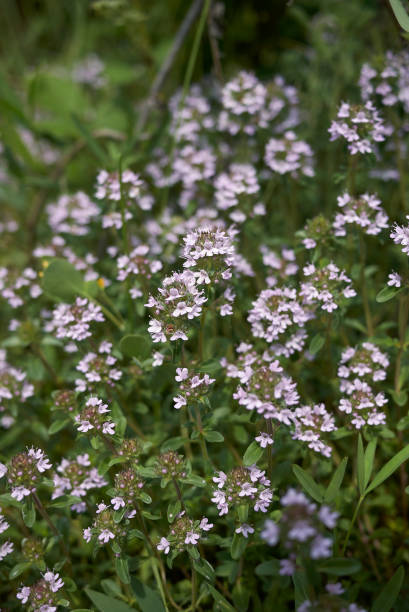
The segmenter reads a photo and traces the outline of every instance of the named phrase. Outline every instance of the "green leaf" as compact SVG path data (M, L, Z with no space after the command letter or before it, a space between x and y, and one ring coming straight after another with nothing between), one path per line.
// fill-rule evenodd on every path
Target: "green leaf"
M369 442L365 451L364 464L365 462L364 479L364 488L366 488L370 479L372 473L375 454L377 443L377 439L375 438Z
M207 588L211 594L221 610L225 610L229 612L235 612L235 608L233 608L230 604L212 585L208 584L207 583Z
M103 165L105 165L107 160L107 155L104 150L93 136L89 130L84 122L82 122L76 114L72 114L72 119L76 127L83 137L89 148L99 162Z
M392 9L399 24L405 31L409 32L409 17L401 1L402 0L389 0Z
M346 456L340 463L337 468L333 475L326 491L324 495L324 502L330 503L334 501L340 489L345 473L346 467L348 462L348 458Z
M360 561L356 559L348 558L338 558L334 557L332 558L320 563L318 566L319 571L333 575L339 576L348 575L356 573L360 571L362 566Z
M204 438L209 442L216 442L220 443L224 441L224 439L223 435L219 432L212 430L206 430L206 429L202 431Z
M308 586L308 580L306 576L305 571L301 570L297 570L292 576L294 587L295 601L296 609L305 601L309 599Z
M50 505L50 507L55 508L63 508L76 504L80 503L82 501L80 497L69 495L63 495L55 501L53 501Z
M243 462L245 466L249 466L257 463L257 462L263 454L264 451L256 441L253 441L248 447L244 453Z
M8 493L6 493L0 495L0 503L5 506L10 506L20 508L21 506L21 502L19 502Z
M320 334L316 334L312 339L309 346L308 351L313 355L319 352L324 345L325 343L325 337Z
M30 528L34 525L36 518L36 514L34 505L32 500L31 499L22 505L22 517L24 522L26 526Z
M206 580L210 581L214 581L215 575L214 569L213 568L209 562L202 558L198 559L193 562L194 567L196 570L198 572L206 578Z
M195 474L190 474L190 475L183 479L183 483L190 484L197 487L202 488L206 486L206 481L202 478Z
M132 577L131 582L132 588L136 599L138 604L143 612L165 612L164 606L158 592L152 589L148 586L139 581L136 577Z
M62 259L54 259L44 271L42 286L45 292L51 296L57 298L70 302L74 300L77 296L82 294L84 290L84 280L82 274L69 261Z
M53 422L49 428L48 431L49 434L52 435L58 432L71 422L71 418L62 418L64 419L59 419Z
M187 441L186 438L178 436L178 437L171 438L163 443L160 449L162 453L165 452L169 450L176 450L183 446L186 441Z
M145 336L138 334L129 334L122 338L119 344L119 348L122 354L128 357L134 357L141 361L145 359L150 356L152 348L150 339Z
M280 563L278 559L270 559L259 564L255 569L256 575L261 576L278 576L280 568Z
M22 574L25 570L31 567L31 563L29 562L23 562L16 564L11 570L9 574L9 579L11 580L17 577Z
M405 573L403 567L400 566L385 586L384 586L372 605L371 612L389 612L392 608L399 594L404 578Z
M247 544L247 539L240 534L234 533L233 537L230 551L232 559L236 560L240 559L244 552L246 548Z
M401 290L401 289L394 287L389 286L385 286L377 295L375 300L379 303L383 303L388 301L394 298Z
M93 590L89 588L85 588L86 593L96 607L100 612L130 612L135 610L123 602L122 602L112 597L103 594Z
M240 504L237 508L238 517L240 522L243 523L247 522L248 518L248 512L249 508L248 504Z
M363 495L365 488L364 482L365 478L364 450L362 438L361 434L358 435L357 452L357 472L358 486L360 494Z
M408 395L406 391L405 390L401 390L399 391L392 391L391 395L394 401L398 406L402 407L406 405L408 399Z
M128 563L127 559L120 557L116 557L115 560L115 566L116 572L121 581L125 584L130 584L130 576Z
M175 500L177 501L170 502L167 509L167 514L168 522L172 524L175 519L177 514L180 512L181 508L181 504L179 500Z
M405 461L409 458L409 445L407 445L383 466L375 476L371 483L366 490L365 493L366 494L373 490L381 484Z
M309 474L298 465L294 464L292 467L294 473L297 479L310 496L315 500L321 504L323 500L323 496L321 492L321 488L319 486Z

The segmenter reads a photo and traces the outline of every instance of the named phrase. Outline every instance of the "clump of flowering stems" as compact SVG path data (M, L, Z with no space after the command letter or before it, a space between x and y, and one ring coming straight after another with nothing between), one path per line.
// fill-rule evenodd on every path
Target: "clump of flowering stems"
M388 188L368 168L386 174L381 165L397 152L395 136L407 145L400 114L407 107L406 53L385 56L383 68L364 67L360 81L364 99L341 103L330 129L330 139L345 142L346 162L338 170L336 188L321 185L323 152L310 145L308 109L302 110L296 89L279 76L266 82L243 70L217 88L187 86L170 101L170 138L146 148L137 159L107 146L104 166L87 181L96 183L95 194L67 189L44 202L44 226L26 261L12 261L2 245L0 279L5 338L0 354L0 426L7 430L1 451L0 559L19 605L33 611L88 606L88 591L135 608L141 588L154 607L187 611L214 608L251 609L270 605L273 598L289 610L294 605L285 583L293 575L298 610L361 610L352 598L374 596L375 588L353 578L371 571L379 578L389 571L388 547L406 541L407 477L402 461L399 481L371 505L363 506L389 460L407 456L407 356L409 227L391 206ZM100 88L101 66L90 60L75 70L75 81ZM55 259L64 259L66 274L53 282L54 293L47 290ZM391 515L390 543L384 543L385 517L374 509L384 503ZM0 227L8 242L20 228L7 219ZM22 134L44 162L53 155ZM0 171L11 172L10 155L0 152ZM388 303L399 299L397 324ZM90 555L94 555L96 572L88 572ZM357 437L358 451L346 466ZM346 570L338 583L330 575ZM387 270L382 269L383 253L389 258ZM399 486L399 505L393 503Z

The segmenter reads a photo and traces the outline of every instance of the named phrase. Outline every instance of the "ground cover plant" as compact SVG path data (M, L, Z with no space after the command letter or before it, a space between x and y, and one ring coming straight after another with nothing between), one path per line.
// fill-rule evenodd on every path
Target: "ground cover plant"
M348 8L337 0L254 5L195 1L190 5L155 3L149 10L124 0L6 4L4 42L11 52L1 63L0 252L0 602L1 610L149 612L187 610L408 611L409 309L409 230L408 169L409 53L405 31L409 23L403 4L363 2Z

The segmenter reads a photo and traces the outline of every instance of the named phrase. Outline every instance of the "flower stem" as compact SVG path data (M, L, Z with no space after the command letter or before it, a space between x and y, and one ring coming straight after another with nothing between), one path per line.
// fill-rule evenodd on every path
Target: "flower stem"
M362 230L359 234L360 246L360 281L362 293L362 298L368 336L372 337L374 333L373 322L369 302L365 274L365 245Z
M352 517L351 521L342 549L342 556L344 556L346 548L348 544L351 533L359 511L361 505L364 499L364 495L361 495L356 506L354 513Z
M196 609L197 591L198 584L197 581L197 574L193 564L193 561L191 561L192 573L192 580L191 578L192 586L192 593L191 597L192 601L192 609L194 610Z
M71 563L70 556L69 552L65 544L61 534L52 522L50 517L47 511L40 500L35 490L32 494L34 503L39 512L50 528L52 532L55 536L61 543L61 547L66 557L68 562Z
M184 503L181 491L176 479L172 477L172 481L174 485L176 492L182 508L186 515L187 515L187 511Z

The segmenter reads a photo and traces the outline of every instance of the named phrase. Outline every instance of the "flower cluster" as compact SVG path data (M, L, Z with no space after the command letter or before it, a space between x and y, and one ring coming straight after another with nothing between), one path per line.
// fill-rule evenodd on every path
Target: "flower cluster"
M14 409L15 405L23 403L34 394L34 386L26 381L26 373L8 364L6 360L6 352L0 349L0 426L6 429L12 426L15 421L15 412L9 412Z
M173 451L168 451L159 455L156 461L155 470L158 476L165 479L184 479L187 475L187 467L183 456Z
M173 398L176 409L180 409L183 406L191 405L202 401L205 396L208 392L208 387L215 382L215 379L210 378L208 374L204 374L202 378L197 374L189 372L188 368L176 368L176 373L175 380L179 383L179 394Z
M390 133L389 128L385 125L383 120L373 103L369 100L363 105L354 106L344 101L340 106L337 116L337 120L333 121L329 129L332 141L342 138L346 140L348 144L348 149L351 155L371 153L375 151L375 143L384 141Z
M77 370L83 374L84 378L76 379L76 385L75 390L78 392L91 392L97 388L99 382L109 386L114 386L116 382L122 378L122 372L119 368L115 366L117 360L112 354L112 343L104 341L98 346L98 352L90 352L86 354L76 367Z
M272 128L275 122L275 131L283 131L299 124L298 97L296 88L287 84L282 76L276 76L272 81L265 84L261 83L253 73L240 71L236 76L224 85L221 94L222 109L218 118L218 126L220 130L228 133L233 136L242 133L252 136L262 129Z
M177 142L196 142L203 133L212 129L214 126L215 121L211 113L211 106L198 85L194 85L190 89L189 93L185 96L184 101L182 106L180 106L180 95L172 96L169 106L172 116L172 121L171 130Z
M316 504L309 501L303 493L291 488L279 499L282 507L282 514L279 524L269 518L265 523L261 536L270 546L275 546L280 543L289 556L280 561L280 575L293 575L296 570L296 560L299 555L314 560L331 557L332 540L321 534L323 527L332 530L336 527L338 513L331 510L328 506L324 505L318 510Z
M83 539L87 542L95 541L100 547L108 543L112 540L116 540L120 542L126 538L127 532L125 525L115 520L114 510L102 503L97 506L96 516L91 527L85 528L83 531Z
M302 232L299 233L303 236L302 242L305 248L309 250L314 249L318 246L325 246L330 240L332 236L332 232L331 223L324 215L320 214L307 221L307 222Z
M197 284L208 284L212 282L217 282L222 279L227 281L231 276L231 269L234 259L235 249L233 241L234 233L225 231L220 228L206 227L202 227L188 233L184 238L184 245L182 253L185 268L195 268L194 274Z
M395 244L399 244L402 248L402 252L409 255L409 225L403 226L396 223L390 236ZM409 219L409 215L407 215L406 218Z
M106 480L99 474L97 468L91 466L91 464L88 453L81 455L77 455L76 459L70 460L64 458L56 468L56 473L53 474L53 478L54 487L51 499L55 499L63 495L69 494L81 498L85 497L90 489L98 489L108 484ZM77 512L84 512L86 508L85 501L72 504L71 509Z
M366 100L376 98L384 107L392 107L401 105L404 113L409 113L409 56L408 51L404 50L397 53L387 51L383 60L382 65L376 68L368 64L362 66L359 82L362 97Z
M173 170L177 177L183 184L185 189L189 190L197 183L208 180L215 175L216 167L216 157L212 151L207 147L198 149L189 143L179 150L178 155L173 163Z
M278 361L267 350L260 356L250 344L242 343L237 349L239 358L236 364L229 364L224 358L221 363L226 369L227 376L231 378L238 378L240 383L232 397L248 410L253 410L266 419L273 419L290 426L292 419L292 407L298 404L299 398L295 383L290 376L287 376Z
M59 596L55 594L64 587L64 582L60 577L58 573L46 571L41 580L30 586L22 586L17 593L17 597L23 605L27 605L28 612L57 612Z
M363 342L361 346L353 347L349 347L342 352L340 363L338 370L338 376L340 379L340 388L341 392L347 392L354 379L359 378L367 382L378 382L386 379L387 371L389 364L389 359L387 355L381 351L376 345L371 342Z
M89 301L88 299L77 297L74 304L60 304L53 310L53 319L47 327L49 331L55 330L56 337L60 339L66 338L75 341L82 341L91 336L90 322L103 322L105 319L100 306Z
M286 248L282 248L280 254L278 254L264 245L263 244L260 248L263 263L268 269L268 275L266 278L266 282L269 287L274 287L282 281L286 281L290 277L295 275L298 270L295 253L293 249Z
M81 413L75 416L75 421L78 431L85 433L91 431L97 433L108 435L114 435L116 425L108 414L110 411L106 403L105 405L102 400L96 397L92 397L87 400L85 408L81 412Z
M248 315L248 320L251 325L252 334L256 338L263 338L269 343L281 343L273 345L277 355L283 354L288 356L296 350L300 350L303 345L304 335L299 333L305 325L313 316L312 310L308 305L304 305L296 289L288 287L264 289L253 303Z
M246 203L250 202L250 212L255 209L252 196L258 193L260 189L255 168L249 164L239 164L235 163L230 166L227 172L224 172L218 175L214 183L216 204L219 210L224 211L234 208L234 211L230 214L230 218L237 223L242 222L246 220L246 216L242 209L246 210Z
M313 159L313 152L310 146L306 142L297 139L296 134L292 131L287 131L282 138L273 138L269 140L266 146L264 159L267 166L274 172L284 175L288 173L294 178L298 178L301 174L310 177L314 176Z
M302 296L306 304L313 306L319 306L324 310L330 313L339 307L342 302L343 298L351 298L355 296L356 292L351 285L351 279L346 275L345 271L338 268L333 262L326 265L317 266L312 263L305 266L303 270L304 276L310 279L301 283L300 295Z
M155 318L151 318L148 330L152 337L152 342L163 342L188 339L187 333L189 328L188 321L201 316L202 306L207 300L202 289L198 288L195 274L189 270L181 272L174 272L171 276L165 277L156 297L150 296L146 306L154 309Z
M346 386L345 392L348 397L340 399L339 410L352 417L351 422L356 429L360 429L366 425L382 425L386 423L386 415L380 408L388 402L383 392L376 393L367 383L356 378Z
M29 300L38 298L42 293L38 280L38 274L33 268L27 267L18 273L12 269L2 267L0 270L0 295L8 303L11 308L16 309L22 306Z
M360 230L369 235L377 235L384 229L388 227L388 217L382 207L379 199L373 194L365 194L355 197L351 196L348 192L346 192L338 197L338 205L343 211L336 214L333 225L336 236L347 236L346 226L351 225L357 226Z
M162 537L157 545L157 549L167 555L171 550L176 553L180 553L184 550L188 550L190 546L196 546L203 537L203 532L209 531L214 525L205 517L200 520L193 520L186 515L184 511L182 511L170 529L169 533L166 538Z
M13 552L14 546L13 542L7 540L0 545L0 562L7 556ZM0 508L0 534L6 531L10 526L9 522L5 518ZM1 470L1 464L0 467Z
M359 347L349 347L343 351L338 371L340 382L340 391L347 396L340 400L339 409L346 414L350 415L352 424L357 430L366 425L380 425L386 423L386 415L380 408L388 402L384 393L373 390L371 385L386 379L389 358L377 346L370 342L365 342Z
M18 501L22 501L25 497L29 496L36 491L41 479L43 473L52 467L51 463L43 451L32 447L26 452L19 453L12 458L7 467L0 463L0 477L7 474L7 478L11 491L11 496Z
M220 470L217 475L213 477L213 481L217 484L217 488L213 492L213 496L210 500L215 503L220 516L227 514L231 508L235 508L241 505L249 505L256 512L267 512L273 497L273 492L270 486L270 481L265 477L265 473L254 465L249 467L236 467L227 474Z
M293 439L302 441L307 443L307 447L327 457L331 457L332 449L327 443L322 440L322 433L327 433L336 430L335 419L333 415L329 414L324 405L325 404L317 404L312 406L308 405L296 407L294 411L294 421L295 429L292 435Z
M60 197L57 202L48 204L46 210L50 227L55 234L63 233L78 236L84 236L88 233L90 222L98 216L100 211L97 205L83 192L78 192L70 195L65 194Z
M133 511L136 500L140 497L142 487L143 489L144 483L138 477L132 468L126 468L115 475L115 483L111 503L115 511L126 507L128 515Z

